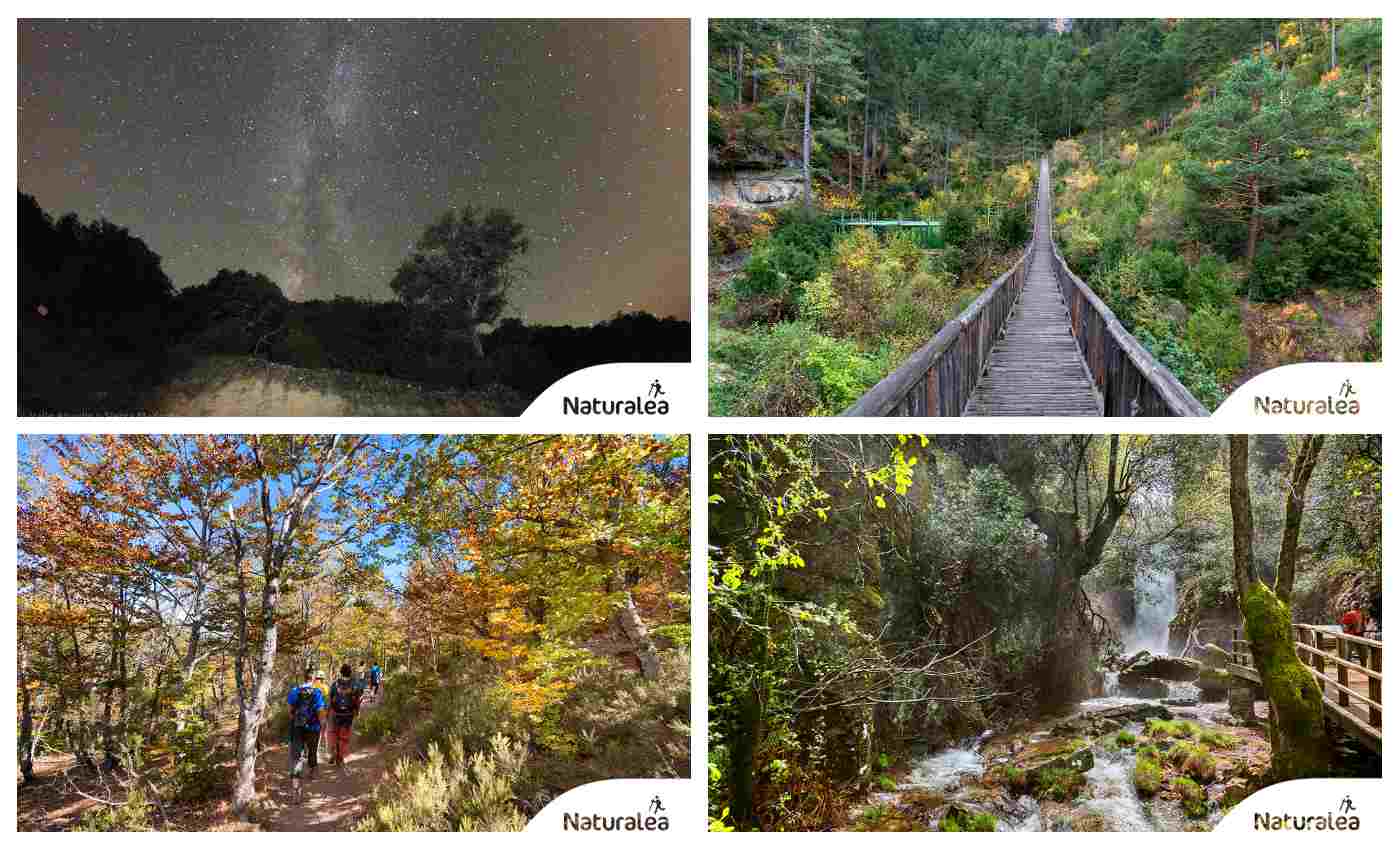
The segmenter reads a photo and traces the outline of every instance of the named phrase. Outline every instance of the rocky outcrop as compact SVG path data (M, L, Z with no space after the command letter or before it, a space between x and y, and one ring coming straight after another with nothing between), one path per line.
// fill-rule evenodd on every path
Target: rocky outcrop
M712 174L709 184L709 204L731 206L747 209L772 209L800 201L804 190L803 176L800 170L782 169L770 171L744 171L719 174Z
M1144 658L1140 653L1132 659L1130 664L1125 667L1120 678L1120 688L1124 679L1130 676L1151 678L1181 682L1192 682L1197 679L1201 666L1201 662L1187 658L1149 655Z
M1130 672L1125 672L1120 675L1118 683L1118 695L1146 699L1163 699L1168 697L1170 693L1170 687L1166 682L1158 678Z

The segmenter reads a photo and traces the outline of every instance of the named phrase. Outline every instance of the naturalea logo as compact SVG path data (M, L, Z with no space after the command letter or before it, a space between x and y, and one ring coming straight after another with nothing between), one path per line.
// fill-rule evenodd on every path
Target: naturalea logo
M563 401L563 414L568 415L666 415L669 411L670 407L659 379L653 379L645 398L640 395L630 398L603 399L596 397L589 399L576 396L564 396Z
M1256 831L1358 831L1360 827L1360 820L1350 796L1346 795L1340 802L1335 813L1331 812L1324 815L1310 815L1276 814L1268 812L1256 812L1253 817L1253 826Z
M1254 413L1269 415L1329 415L1357 415L1360 411L1360 403L1350 379L1343 381L1337 394L1317 399L1295 399L1287 397L1277 398L1270 396L1254 396Z
M585 814L577 812L566 812L562 814L564 831L629 832L656 832L669 830L670 823L659 795L653 797L648 806L645 814L639 811L628 815L619 815Z

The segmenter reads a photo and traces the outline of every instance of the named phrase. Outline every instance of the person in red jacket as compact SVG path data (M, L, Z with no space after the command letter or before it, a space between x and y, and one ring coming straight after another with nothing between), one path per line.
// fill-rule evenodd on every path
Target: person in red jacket
M1353 608L1344 613L1341 619L1341 623L1344 633L1348 635L1359 636L1363 636L1366 619L1366 615L1358 608Z
M1357 607L1354 607L1343 614L1341 618L1341 626L1345 635L1358 637L1363 636L1367 619L1366 614ZM1355 644L1350 644L1348 648L1347 656L1352 660L1359 660L1360 650Z

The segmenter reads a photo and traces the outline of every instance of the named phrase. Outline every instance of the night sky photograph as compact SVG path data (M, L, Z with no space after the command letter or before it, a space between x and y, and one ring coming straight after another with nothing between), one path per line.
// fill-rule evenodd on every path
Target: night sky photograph
M220 308L180 306L178 329L166 303L161 321L196 353L250 354L294 366L347 368L436 384L481 385L484 378L442 379L453 337L449 327L418 356L436 363L357 365L324 337L325 316L298 305L347 298L360 302L364 327L402 321L412 328L437 327L389 285L429 226L453 209L504 210L520 227L522 247L510 260L509 305L484 328L486 357L505 320L514 336L496 343L532 347L536 359L550 359L552 341L524 339L521 326L601 326L627 315L686 323L689 316L689 21L20 21L18 35L18 178L21 207L21 277L31 271L31 319L68 343L86 326L89 344L117 345L93 311L136 308L137 295L122 303L108 262L98 258L96 223L109 222L152 251L177 303L199 290ZM232 333L209 318L235 312L255 326L272 294L268 280L286 301L277 327L256 351L209 341ZM404 317L370 316L372 303L404 302ZM671 360L673 352L631 352L614 360ZM73 255L84 255L87 271L73 273ZM109 271L96 282L94 264ZM62 216L77 215L65 232Z

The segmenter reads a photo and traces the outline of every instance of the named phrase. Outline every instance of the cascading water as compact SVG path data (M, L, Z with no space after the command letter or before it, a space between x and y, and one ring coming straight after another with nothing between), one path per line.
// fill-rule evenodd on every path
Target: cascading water
M1137 571L1134 582L1135 615L1133 625L1124 642L1126 653L1130 655L1142 650L1147 650L1155 654L1163 654L1168 651L1170 623L1176 614L1177 603L1175 574L1168 566L1152 563Z

